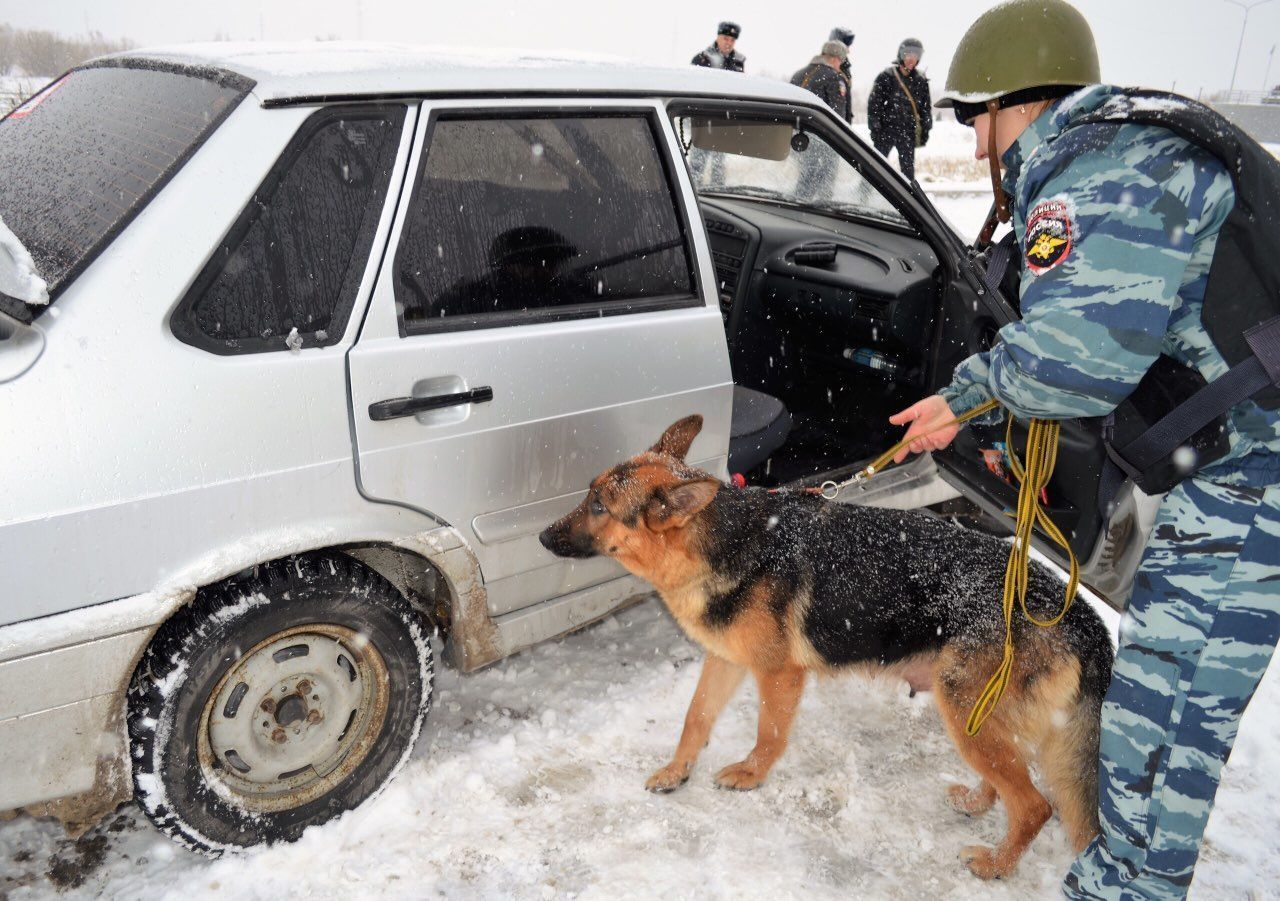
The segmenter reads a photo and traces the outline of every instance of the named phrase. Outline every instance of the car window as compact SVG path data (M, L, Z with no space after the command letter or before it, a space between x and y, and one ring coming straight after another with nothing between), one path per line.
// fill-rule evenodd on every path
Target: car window
M470 327L580 315L596 315L653 308L645 302L693 299L694 284L686 235L651 119L644 115L556 115L442 118L434 123L396 261L396 296L403 330Z
M675 121L696 191L702 194L717 194L755 198L808 208L822 212L873 219L907 226L907 219L868 181L817 133L809 131L799 134L774 158L749 153L762 142L753 132L777 130L777 122L702 116L681 116ZM732 152L738 146L747 152Z
M168 71L111 66L73 70L11 112L0 124L0 216L27 249L53 300L145 205L252 87L253 82L218 70ZM48 308L0 296L0 309L29 322Z
M173 316L172 328L183 341L219 353L255 352L331 344L341 339L361 280L394 163L404 114L404 106L331 108L316 114L304 124Z

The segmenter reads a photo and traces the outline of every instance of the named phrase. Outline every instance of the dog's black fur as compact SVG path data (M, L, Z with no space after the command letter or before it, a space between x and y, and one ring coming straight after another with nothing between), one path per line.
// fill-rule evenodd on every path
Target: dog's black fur
M808 494L726 489L719 491L705 510L706 524L701 533L702 550L715 572L741 574L733 589L713 596L706 611L708 625L726 626L743 604L749 588L767 578L780 581L792 595L812 595L804 620L805 635L829 665L839 667L855 663L891 664L916 654L939 651L954 641L986 646L1003 641L1004 626L1000 603L1009 547L1005 541L953 524L926 513L837 504ZM1081 663L1081 693L1100 699L1109 685L1112 657L1111 639L1097 614L1087 603L1074 603L1057 629L1064 643ZM1064 604L1064 584L1044 567L1032 563L1027 600L1028 610L1039 619L1051 618ZM1018 613L1013 622L1015 648L1035 626Z

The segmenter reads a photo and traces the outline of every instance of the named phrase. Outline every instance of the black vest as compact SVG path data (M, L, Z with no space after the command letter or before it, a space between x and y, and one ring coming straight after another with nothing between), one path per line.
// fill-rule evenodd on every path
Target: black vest
M1231 370L1209 384L1198 371L1162 355L1128 398L1106 420L1102 430L1111 463L1150 494L1167 491L1192 472L1222 457L1229 449L1224 427L1227 410L1247 397L1268 410L1280 409L1280 162L1232 122L1205 105L1165 91L1127 88L1066 128L1092 124L1140 124L1164 128L1211 154L1222 163L1233 181L1236 202L1220 229L1208 276L1202 310L1202 325ZM991 289L999 286L1013 298L1018 297L1017 268L1004 272L1013 256L1012 235L989 252L986 282ZM1119 486L1112 474L1103 478L1099 504ZM1179 461L1175 451L1184 445L1194 451L1190 466Z
M1068 127L1096 123L1134 123L1164 128L1215 156L1224 165L1232 180L1236 195L1234 206L1221 228L1210 268L1202 312L1203 325L1216 348L1231 367L1253 355L1244 335L1246 330L1280 314L1280 161L1234 124L1209 107L1178 95L1157 90L1127 89ZM1280 408L1280 387L1272 386L1259 391L1252 399L1269 410Z

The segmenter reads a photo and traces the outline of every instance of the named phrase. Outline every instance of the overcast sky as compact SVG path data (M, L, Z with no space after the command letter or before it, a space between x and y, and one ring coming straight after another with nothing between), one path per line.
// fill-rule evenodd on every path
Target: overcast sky
M602 0L174 0L0 0L0 22L73 34L94 30L143 45L227 37L235 39L301 40L320 38L391 40L440 45L593 51L664 64L682 64L712 40L718 18L732 18L744 27L739 47L748 56L748 72L786 76L809 60L833 25L847 25L857 33L853 54L855 84L864 91L872 78L892 57L902 37L920 37L925 47L923 67L940 86L956 43L974 17L993 3L980 0L724 0L712 3L695 0L636 0L624 4ZM1178 89L1191 95L1228 87L1240 36L1243 10L1226 0L1076 0L1098 37L1104 81ZM1280 40L1280 0L1272 0L1252 11L1240 61L1237 89L1261 90L1270 52ZM1271 68L1269 83L1280 83L1280 60Z

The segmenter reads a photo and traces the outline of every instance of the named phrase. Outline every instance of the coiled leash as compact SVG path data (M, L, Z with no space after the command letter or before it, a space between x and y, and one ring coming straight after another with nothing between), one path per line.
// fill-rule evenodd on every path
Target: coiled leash
M1065 537L1043 508L1041 499L1055 467L1061 427L1060 421L1032 418L1028 426L1025 467L1014 449L1013 436L1014 417L1007 414L1006 441L1010 471L1019 484L1014 536L1004 578L1002 602L1005 631L1002 661L976 700L965 725L966 735L976 736L991 714L1011 681L1014 659L1012 619L1015 599L1027 620L1043 628L1055 627L1065 617L1075 597L1079 581L1078 562ZM1050 619L1040 620L1026 606L1032 533L1035 526L1065 551L1069 561L1069 571L1064 602L1060 611ZM892 464L894 456L914 441L955 425L961 425L999 406L999 401L990 400L929 431L900 441L845 482L827 481L820 487L807 490L833 501L846 486L864 482Z
M1065 537L1041 505L1042 493L1052 476L1058 451L1061 423L1056 420L1032 419L1028 426L1025 469L1018 457L1012 443L1013 417L1009 416L1006 439L1010 468L1019 485L1014 537L1005 574L1002 601L1005 635L1002 661L975 702L966 723L966 734L976 736L1001 698L1011 679L1014 659L1012 628L1013 605L1016 597L1025 619L1043 628L1055 627L1065 617L1074 600L1079 581L1078 562ZM1045 535L1064 550L1069 560L1069 571L1063 605L1056 615L1046 620L1037 619L1026 606L1032 531L1037 524Z

